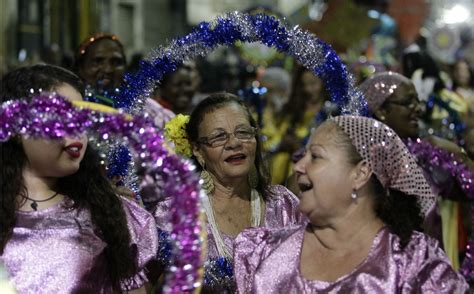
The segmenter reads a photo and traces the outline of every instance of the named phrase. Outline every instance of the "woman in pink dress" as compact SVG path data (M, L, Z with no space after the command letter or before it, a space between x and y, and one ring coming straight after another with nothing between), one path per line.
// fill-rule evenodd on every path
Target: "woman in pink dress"
M156 255L157 239L154 217L134 203L116 195L111 185L103 174L98 154L89 146L87 137L83 135L78 138L66 137L58 140L38 139L19 136L0 144L2 174L1 178L0 235L0 263L3 263L17 293L115 293L125 291L132 293L144 293L147 280L145 266ZM33 90L54 91L72 101L82 100L83 85L79 78L69 71L51 65L38 65L18 69L6 75L1 82L1 102L21 97L28 101Z
M421 232L422 217L434 204L435 198L420 169L404 144L391 128L373 119L353 116L338 116L327 121L314 132L306 147L306 154L294 165L300 191L300 210L308 217L310 224L284 229L259 228L246 230L236 238L234 250L235 276L239 293L466 293L468 286L463 277L453 270L445 254L437 242Z
M186 126L186 135L189 140L189 147L198 166L206 193L202 204L206 213L207 243L203 292L225 293L234 291L232 251L234 238L247 227L268 227L275 228L302 223L306 220L297 208L298 202L297 197L284 187L269 185L268 171L266 170L261 151L261 143L256 127L256 123L246 106L234 95L226 93L219 93L211 95L200 102L193 111ZM165 265L170 258L170 246L165 246L165 240L171 228L164 226L171 210L170 201L165 197L157 200L155 215L159 228L160 243L159 258ZM145 184L144 199L150 199L150 195L159 196L159 187Z

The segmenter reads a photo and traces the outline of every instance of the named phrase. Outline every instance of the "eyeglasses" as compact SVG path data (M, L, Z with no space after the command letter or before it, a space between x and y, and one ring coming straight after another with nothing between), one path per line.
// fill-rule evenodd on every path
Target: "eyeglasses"
M217 147L225 145L232 134L236 138L242 142L246 142L250 141L254 139L257 133L257 129L253 127L246 127L235 130L233 133L222 132L208 137L202 137L198 139L199 143L205 144L211 147Z

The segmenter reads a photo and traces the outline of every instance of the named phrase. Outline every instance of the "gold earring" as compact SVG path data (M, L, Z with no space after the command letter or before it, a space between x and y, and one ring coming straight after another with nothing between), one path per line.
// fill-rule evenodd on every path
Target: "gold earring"
M210 174L205 168L205 163L202 157L198 155L196 158L202 169L202 170L200 174L200 178L202 179L202 188L206 191L207 195L212 195L212 194L214 190L214 185L213 180Z
M253 189L257 187L258 183L258 176L257 169L255 165L253 165L249 171L248 178L249 187Z
M201 172L200 176L203 182L202 183L202 188L206 191L207 195L211 196L214 190L214 185L213 180L210 174L207 170L203 169Z
M196 157L195 155L196 159L201 167L204 169L204 167L205 163L203 159L200 155L196 155Z

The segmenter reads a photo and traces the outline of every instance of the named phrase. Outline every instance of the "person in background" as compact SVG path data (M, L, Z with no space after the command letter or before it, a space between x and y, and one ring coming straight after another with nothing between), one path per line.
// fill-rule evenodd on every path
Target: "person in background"
M421 118L425 125L421 129L422 133L436 136L459 143L470 114L468 105L462 97L447 87L447 79L444 74L439 68L435 60L428 54L422 51L408 52L402 56L402 74L412 80L418 93L420 100L423 104L424 111Z
M294 167L300 189L299 208L309 219L309 224L285 228L254 228L246 230L237 237L234 247L235 273L238 293L462 293L466 293L468 286L464 278L453 269L438 242L421 232L424 213L430 210L436 199L417 164L395 132L384 124L373 119L354 116L337 116L326 121L312 134L305 151Z
M93 90L96 95L105 96L100 103L114 106L113 101L109 101L112 94L122 85L126 67L126 58L123 46L119 39L116 35L104 33L98 33L85 39L80 45L76 52L76 67L78 75L82 78L85 84Z
M165 74L156 91L154 99L157 102L163 107L171 111L175 114L189 114L192 108L192 100L196 89L193 80L193 70L186 62L176 69L176 71Z
M262 118L262 124L263 146L272 168L272 178L278 177L278 179L273 179L272 183L282 183L279 179L283 176L274 170L272 162L273 158L278 158L278 155L274 154L278 147L276 147L280 142L281 131L278 127L280 123L277 124L277 115L282 113L283 106L287 104L291 90L291 78L289 73L281 68L275 67L271 67L266 69L261 78L261 86L267 90L262 96L264 100L264 104ZM286 172L282 172L283 175Z
M85 99L89 101L98 103L113 107L117 107L116 103L117 95L120 95L121 87L126 86L124 82L124 78L126 67L126 57L123 45L115 34L101 33L97 33L85 39L81 44L76 51L76 71L86 85ZM131 176L129 171L124 171L125 168L130 169L128 163L116 162L121 160L110 154L117 154L121 153L121 147L111 150L108 146L104 146L101 152L109 155L107 165L115 167L108 169L108 175L116 187L117 192L139 202L140 200L136 193L127 184L127 177ZM145 102L143 111L153 120L156 127L163 128L164 124L171 119L175 115L170 111L165 109L148 97Z
M452 70L453 90L463 98L468 105L470 113L474 113L474 75L469 63L466 59L459 59L452 65ZM472 116L468 121L469 127L474 127L474 120Z
M276 67L268 67L264 72L261 78L261 86L266 88L266 92L264 97L266 98L266 102L264 112L264 120L267 124L271 119L272 121L275 114L281 112L283 107L288 101L290 93L291 87L291 83L290 76L288 72L282 68Z
M324 107L325 102L328 98L322 80L309 70L301 66L297 66L294 72L290 97L278 113L275 114L275 123L263 127L262 133L267 139L264 146L265 151L269 153L269 159L272 178L272 183L277 184L286 184L286 181L292 170L291 154L297 150L304 146L304 140L309 136L311 128L316 124L316 116Z
M474 198L471 192L462 188L463 184L463 174L460 164L462 164L465 170L474 170L474 162L470 160L463 149L454 143L435 136L421 136L420 131L421 104L418 98L417 92L411 80L395 72L384 72L372 76L359 86L366 99L370 111L375 118L391 127L406 143L409 149L413 154L422 168L435 194L440 196L437 209L427 220L425 227L430 234L439 240L450 258L455 269L459 269L459 248L464 252L466 240L465 226L459 223L460 205ZM436 214L441 213L441 220ZM439 161L434 161L435 156ZM456 167L456 171L452 167Z

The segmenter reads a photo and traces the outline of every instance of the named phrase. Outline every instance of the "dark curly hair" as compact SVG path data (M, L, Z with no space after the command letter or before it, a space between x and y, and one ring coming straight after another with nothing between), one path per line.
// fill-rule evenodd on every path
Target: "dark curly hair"
M125 281L137 272L136 254L129 247L131 238L127 226L126 216L120 199L116 195L111 185L101 170L99 154L89 145L81 162L79 170L73 175L58 179L57 192L66 195L74 201L74 209L88 209L91 214L92 221L98 229L100 236L107 244L105 251L108 265L107 270L110 275L110 280L114 289L120 290L120 281ZM19 139L15 138L0 144L2 175L0 182L1 186L0 227L0 253L1 255L13 231L16 221L15 211L25 202L18 201L18 195L26 195L27 192L22 175L23 168L27 162L27 158ZM11 72L4 77L0 86L2 102L21 97L28 100L31 98L30 88L40 89L50 91L63 84L69 84L79 92L83 92L82 82L75 74L59 67L48 65L36 65L29 67L24 67Z
M373 173L369 181L369 186L374 196L374 210L377 216L385 223L392 233L396 234L400 239L400 244L403 249L409 242L413 231L422 231L423 218L419 204L416 197L394 189L387 189L383 187L381 183ZM338 145L345 148L349 164L355 165L364 160L357 151L348 135L338 126L334 122L329 122L335 126L335 140Z
M215 93L208 96L197 105L191 113L189 122L186 126L186 130L188 138L193 144L198 144L199 134L199 126L202 122L207 114L227 105L232 104L238 105L243 109L247 116L249 122L251 126L257 128L257 123L244 103L236 96L229 93L223 92L221 93ZM258 183L256 189L265 200L268 200L268 189L270 181L268 167L263 159L262 150L262 142L257 134L256 139L257 144L256 148L255 165L257 172ZM195 158L193 157L197 166L200 167Z

